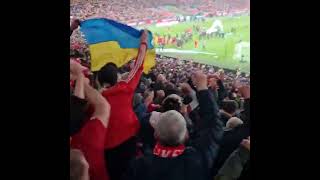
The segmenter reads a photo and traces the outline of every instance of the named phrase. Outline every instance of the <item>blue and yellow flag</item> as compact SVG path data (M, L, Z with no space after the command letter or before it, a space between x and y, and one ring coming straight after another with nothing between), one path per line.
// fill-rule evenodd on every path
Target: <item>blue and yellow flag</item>
M104 65L110 62L115 63L119 67L120 67L137 57L140 44L140 39L142 32L134 28L109 19L101 18L96 19L91 19L81 22L80 29L84 34L90 49L91 57L91 70L96 71L100 70ZM144 64L144 72L147 73L155 64L155 59L156 55L154 47L152 43L153 38L151 32L149 32L148 39L148 48Z

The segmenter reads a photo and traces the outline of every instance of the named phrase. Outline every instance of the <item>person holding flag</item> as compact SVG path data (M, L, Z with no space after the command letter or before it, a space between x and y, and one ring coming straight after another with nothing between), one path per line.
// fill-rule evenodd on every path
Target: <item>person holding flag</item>
M139 51L133 68L127 77L128 79L117 82L117 68L112 64L108 64L101 69L98 73L98 80L100 85L105 88L102 91L102 96L107 99L111 106L111 111L109 123L105 140L106 158L111 179L119 179L124 168L128 166L129 161L135 156L136 151L135 136L139 132L140 125L132 106L132 102L135 90L140 80L140 78L143 72L143 67L148 45L148 31L144 30L141 36L141 41Z
M131 27L109 19L101 18L83 20L80 24L80 29L83 33L89 46L91 57L91 70L95 71L98 86L103 97L110 103L111 109L109 123L106 133L104 148L106 161L110 179L119 179L131 160L136 154L136 141L135 136L138 132L140 128L139 122L133 109L132 104L134 93L143 72L148 72L155 64L155 50L152 42L153 38L151 32L146 30L140 31ZM118 68L124 65L135 58L134 66L125 78L118 81Z

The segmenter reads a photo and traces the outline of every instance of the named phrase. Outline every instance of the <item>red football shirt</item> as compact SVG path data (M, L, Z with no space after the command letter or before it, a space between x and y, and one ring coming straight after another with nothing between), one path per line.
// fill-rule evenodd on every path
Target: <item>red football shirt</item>
M90 180L109 180L109 177L106 168L104 154L104 145L106 132L107 130L99 119L93 118L85 123L79 132L73 136L71 140L70 147L73 148L78 149L82 151L89 165Z
M130 138L136 135L139 130L140 126L138 119L135 114L132 105L133 98L135 90L140 80L143 70L143 66L144 58L140 62L136 61L134 67L130 72L127 80L118 82L117 84L109 89L105 90L102 94L108 101L111 107L111 112L105 140L105 148L110 149L115 147L121 144Z

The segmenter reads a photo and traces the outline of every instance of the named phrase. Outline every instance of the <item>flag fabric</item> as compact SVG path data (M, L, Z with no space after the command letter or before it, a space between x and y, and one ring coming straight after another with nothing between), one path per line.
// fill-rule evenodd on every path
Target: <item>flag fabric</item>
M115 64L120 67L132 60L136 58L138 54L140 43L140 38L142 34L142 30L140 31L131 27L109 19L101 18L97 18L86 20L81 22L80 26L80 30L84 33L86 41L89 45L89 49L91 54L91 71L98 71L106 64L111 62ZM153 43L152 42L153 38L151 32L149 32L148 37L148 48L145 59L144 64L144 72L148 73L151 68L155 65L155 59L156 55Z

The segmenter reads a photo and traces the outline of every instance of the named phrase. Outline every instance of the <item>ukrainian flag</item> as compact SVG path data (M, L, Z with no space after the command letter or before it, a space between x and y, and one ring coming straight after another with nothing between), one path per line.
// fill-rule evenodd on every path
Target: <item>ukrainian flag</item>
M101 18L96 19L91 19L81 22L80 29L84 34L90 49L91 57L91 70L96 71L100 70L104 65L110 62L115 63L119 67L120 67L132 60L136 58L138 53L138 49L140 45L140 39L142 32L129 26L125 25L109 19ZM152 43L153 38L151 32L149 32L148 39L148 48L145 59L144 64L144 72L147 73L155 64L155 59L156 55L154 47Z

